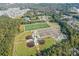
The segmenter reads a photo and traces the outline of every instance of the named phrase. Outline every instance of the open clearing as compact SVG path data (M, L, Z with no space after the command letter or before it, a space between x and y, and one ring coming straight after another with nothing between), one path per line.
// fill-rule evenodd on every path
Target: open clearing
M13 55L22 56L29 56L33 55L31 56L36 55L37 51L36 53L36 49L35 46L31 48L27 47L26 45L26 41L25 36L30 35L32 33L30 32L26 32L28 31L24 32L20 34L15 37L14 50ZM43 45L39 45L40 50L46 49L47 48L51 46L51 45L56 43L54 39L50 38L46 37L48 38L43 39L45 40L45 44Z
M37 53L37 51L35 46L30 48L28 46L27 48L26 41L25 37L32 34L33 33L29 30L37 30L53 27L51 28L56 30L60 28L59 27L58 24L54 23L53 24L44 22L40 22L42 23L35 23L27 24L23 25L25 26L25 31L21 33L15 37L14 48L13 55L18 56L32 56L30 55L35 56ZM41 45L39 45L40 50L44 50L44 49L48 48L54 44L56 44L56 43L55 39L54 39L50 37L47 36L43 38L45 40L45 44Z

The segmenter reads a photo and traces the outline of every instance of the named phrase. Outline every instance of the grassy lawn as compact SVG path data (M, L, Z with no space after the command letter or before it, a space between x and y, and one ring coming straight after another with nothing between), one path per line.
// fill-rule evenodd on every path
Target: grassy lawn
M31 48L27 47L26 44L25 36L30 35L32 33L30 32L24 32L20 34L15 37L15 41L14 46L15 46L14 50L15 50L13 54L13 55L22 56L28 56L35 55L36 54L36 50L35 46ZM41 50L45 49L49 47L53 44L55 44L55 40L54 40L51 38L45 38L45 44L43 45L39 45L40 49Z
M26 24L25 26L25 30L33 30L41 28L45 28L49 27L47 23L33 23L31 24Z
M45 40L45 44L44 45L40 45L40 49L42 50L48 48L54 44L56 44L56 43L55 39L54 39L50 37L47 37L43 40Z
M31 32L24 32L20 34L15 38L15 44L14 42L15 48L14 47L15 50L14 55L23 56L27 55L27 56L31 55L35 55L36 53L35 47L31 48L29 48L26 46L26 42L25 37L26 36L31 34Z

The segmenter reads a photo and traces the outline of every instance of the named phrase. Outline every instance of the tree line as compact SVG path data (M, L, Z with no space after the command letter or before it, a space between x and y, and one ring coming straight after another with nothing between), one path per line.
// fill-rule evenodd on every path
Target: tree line
M65 40L60 41L62 42L57 42L57 44L53 45L46 49L42 50L40 55L47 56L70 56L74 55L72 56L77 55L78 56L79 55L78 51L76 51L76 55L74 49L75 48L77 50L79 50L79 32L74 29L65 22L60 21L61 14L55 14L55 12L52 16L52 22L56 22L60 25L61 29L61 32L65 34L67 37L67 39ZM38 55L37 53L36 55Z
M18 25L22 22L20 20L12 19L8 17L4 16L0 16L0 55L4 56L3 55L5 56L12 55L13 48L14 38L15 40L15 35L19 32L18 27Z

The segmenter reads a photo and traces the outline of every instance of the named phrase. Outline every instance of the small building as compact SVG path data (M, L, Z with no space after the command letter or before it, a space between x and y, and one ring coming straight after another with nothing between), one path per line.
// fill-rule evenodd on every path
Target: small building
M30 17L24 17L24 22L30 21Z

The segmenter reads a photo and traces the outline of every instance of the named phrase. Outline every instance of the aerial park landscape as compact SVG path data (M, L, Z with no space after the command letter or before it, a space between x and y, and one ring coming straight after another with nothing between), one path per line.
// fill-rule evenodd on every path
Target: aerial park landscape
M28 4L29 3L25 4L11 4L7 3L5 4L1 4L0 7L0 56L75 56L79 55L79 15L78 17L79 13L79 8L76 6L79 4L49 4L47 3L48 4L41 3L43 4L38 3L40 4L30 4L32 3Z

